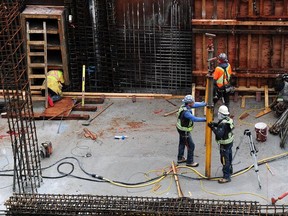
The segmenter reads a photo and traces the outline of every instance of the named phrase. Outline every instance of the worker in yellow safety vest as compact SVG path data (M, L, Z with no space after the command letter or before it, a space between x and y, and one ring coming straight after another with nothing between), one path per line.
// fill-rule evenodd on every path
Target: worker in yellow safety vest
M48 97L49 105L51 106L55 105L52 103L58 101L62 98L62 89L64 82L63 72L59 70L51 70L47 73L47 77L48 83L47 81L48 93ZM45 89L42 89L42 94L45 94ZM43 85L44 87L46 84L46 80L44 80Z
M232 73L231 65L228 62L227 55L224 53L220 53L218 57L218 65L215 69L214 74L213 72L214 86L214 100L213 98L214 103L218 103L217 102L221 97L223 101L223 102L228 108L229 110L229 95L234 92L234 87L232 86L230 81Z
M218 123L214 122L209 122L208 125L211 128L215 135L216 141L219 144L220 148L220 160L223 166L222 170L223 172L223 178L219 179L218 182L221 183L226 183L231 181L231 174L233 173L232 162L232 149L233 145L234 137L232 130L234 129L234 124L233 120L229 116L230 114L227 107L223 105L219 107L218 112Z
M194 161L194 153L195 145L191 135L191 131L192 131L194 126L194 122L205 122L207 118L203 117L197 117L192 114L192 108L196 108L203 107L207 105L205 102L195 102L194 98L190 95L186 95L182 101L183 103L179 109L177 113L177 122L176 127L179 134L179 140L177 162L178 164L182 163L186 163L186 166L195 167L196 167L200 164ZM184 156L185 147L186 145L187 151L187 160Z

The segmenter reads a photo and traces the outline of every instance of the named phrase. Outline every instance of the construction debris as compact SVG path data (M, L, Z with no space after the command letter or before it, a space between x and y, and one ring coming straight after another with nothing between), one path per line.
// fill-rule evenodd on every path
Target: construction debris
M269 130L270 133L276 135L280 134L281 141L280 142L280 147L283 148L287 142L288 134L288 110L287 108L285 112L283 112L283 113L272 126Z
M84 133L84 135L87 139L88 137L91 138L92 140L96 140L97 139L97 135L93 132L92 133L89 129L85 128L83 129Z

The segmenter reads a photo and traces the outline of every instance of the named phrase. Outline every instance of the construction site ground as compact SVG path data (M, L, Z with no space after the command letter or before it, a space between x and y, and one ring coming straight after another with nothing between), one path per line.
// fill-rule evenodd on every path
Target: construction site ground
M92 179L80 169L79 164L86 172L101 176L107 179L122 182L133 183L142 182L155 177L169 171L173 160L176 164L178 148L178 134L176 130L176 114L165 117L163 115L176 109L181 105L181 99L158 99L136 98L136 103L130 98L106 99L103 104L97 104L98 110L94 112L73 111L72 113L87 114L93 116L106 106L113 102L113 104L87 126L83 126L84 120L37 120L36 125L39 144L46 141L51 141L53 148L53 154L48 158L41 159L43 182L38 189L38 193L55 194L81 194L150 197L179 197L173 175L168 175L156 184L148 184L144 187L133 186L129 187L122 187L116 184L94 182L69 176L61 178L55 178L62 175L57 170L58 165L63 162L71 162L75 165L72 175L89 179ZM179 180L184 196L191 198L208 199L257 201L262 204L271 204L271 197L277 197L287 191L287 181L288 177L287 166L288 156L259 166L259 173L261 184L261 190L258 184L257 175L253 167L248 171L240 173L233 177L231 182L226 184L220 184L215 180L193 180L205 174L205 123L196 122L192 133L192 137L195 143L195 161L201 165L194 169L183 166L178 167ZM233 156L239 146L233 162L234 172L244 169L254 164L250 151L248 137L243 135L245 129L250 129L255 144L259 150L257 154L258 160L264 159L285 153L288 150L279 148L280 137L269 134L266 142L259 142L255 140L255 124L259 122L272 126L277 119L272 112L259 118L254 117L264 106L264 100L256 103L255 98L247 98L245 108L241 108L241 100L231 101L230 112L234 116L235 130L235 140L233 148ZM13 174L13 172L2 172L13 169L13 157L10 138L6 133L9 129L6 118L1 118L0 129L1 134L0 145L0 164L1 174ZM13 193L13 177L1 175L0 196L0 210L6 209L4 203ZM211 172L211 177L222 177L222 167L220 162L219 149L213 136ZM59 166L60 172L69 173L73 168L71 164L65 163ZM34 102L34 113L42 112L44 108L44 102ZM97 135L96 141L84 136L84 127ZM277 204L288 204L288 197L278 200ZM204 112L203 108L198 108L195 116L203 116ZM248 116L242 120L238 118L245 112L249 112ZM115 139L114 136L126 136L126 139ZM218 119L215 110L215 121ZM215 108L220 106L220 101ZM267 170L269 165L271 171Z

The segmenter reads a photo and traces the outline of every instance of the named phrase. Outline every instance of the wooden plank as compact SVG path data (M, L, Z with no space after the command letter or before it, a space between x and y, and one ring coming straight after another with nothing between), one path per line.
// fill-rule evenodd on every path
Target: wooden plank
M267 70L263 69L260 71L260 69L251 69L245 68L241 69L235 68L233 72L234 72L233 75L237 76L235 77L252 78L262 78L260 79L267 78L276 78L278 73L284 73L288 72L288 70L282 69L278 70L274 70L275 68L271 70ZM193 76L197 76L204 77L207 73L207 71L203 70L196 70L192 71ZM262 74L261 72L262 70ZM276 73L273 73L274 72Z
M269 92L268 85L265 85L264 88L264 94L265 100L264 98L265 108L267 108L269 107Z
M84 114L71 114L67 116L58 116L52 119L55 120L87 120L90 118L90 115ZM35 121L36 120L47 120L51 119L52 116L47 116L42 114L44 113L34 113L33 117ZM25 116L24 112L22 116L24 118L31 118L31 116L29 115ZM12 114L11 116L15 118L20 116L17 114ZM1 115L2 118L7 118L8 116L8 114L4 115Z
M249 16L253 16L253 0L248 0L248 14Z
M174 114L180 109L175 109L177 110L174 110L170 112L164 114L163 116L166 117L170 115Z
M105 99L103 98L86 98L85 101L86 104L103 104ZM78 104L79 101L80 103L82 99L80 98L76 98Z
M84 93L85 97L88 96L92 96L117 97L123 97L130 98L134 96L139 97L147 97L164 98L171 97L174 95L170 94L162 94L144 93L102 93L90 92L86 92ZM82 96L82 93L80 92L63 92L63 96L78 96L78 97ZM182 95L181 97L183 97Z
M239 91L254 92L264 92L264 87L258 88L255 86L250 86L249 88L242 86L238 86L240 87L236 87L235 90L235 91ZM206 88L202 86L196 86L196 90L206 90ZM275 92L274 88L268 88L268 91L271 92Z
M59 115L68 116L70 111L74 105L74 103L72 99L67 97L63 97L60 101L55 102L53 107L50 107L44 110L43 115L48 116L55 116ZM69 108L70 106L70 110Z
M58 28L60 41L60 45L61 49L60 48L61 53L63 72L64 80L65 85L69 85L70 83L69 73L68 69L68 65L67 44L65 34L65 23L66 19L65 18L64 13L61 14L61 18L62 19L58 20Z
M192 25L199 25L204 26L202 25L213 26L282 26L284 27L288 25L288 21L242 21L231 19L217 19L219 20L211 19L192 19Z
M207 18L206 17L206 0L202 0L202 11L201 9L202 13L201 14L203 19Z
M244 95L241 100L241 108L245 108L246 104L246 97Z
M257 61L258 68L262 68L262 35L259 35L258 38L258 63Z
M74 106L73 111L91 111L92 112L97 111L97 106L85 106L87 105L83 106L79 105L75 107Z
M174 161L172 161L172 168L174 176L175 181L178 194L178 198L179 196L180 198L184 196L182 191L181 188L177 173L177 171Z
M192 83L192 85L191 94L195 101L195 93L196 87L195 83ZM192 109L192 114L195 115L195 109ZM206 106L205 105L205 107L206 107Z

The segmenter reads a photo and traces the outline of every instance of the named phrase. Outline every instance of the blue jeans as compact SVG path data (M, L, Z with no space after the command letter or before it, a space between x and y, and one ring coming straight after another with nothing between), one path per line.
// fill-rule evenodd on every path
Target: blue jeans
M191 134L190 132L180 131L177 127L177 130L179 134L179 139L178 156L178 160L181 160L184 155L185 145L187 148L187 164L191 164L194 162L193 157L194 157L194 153L195 145L192 139Z
M230 179L232 171L232 151L233 141L232 143L223 145L225 144L220 145L220 160L223 166L222 170L223 172L223 178L228 179Z

